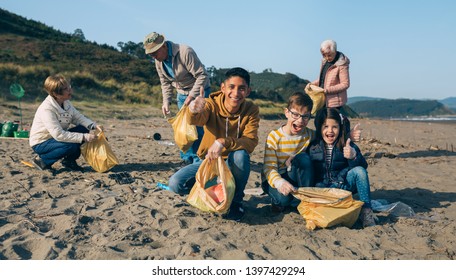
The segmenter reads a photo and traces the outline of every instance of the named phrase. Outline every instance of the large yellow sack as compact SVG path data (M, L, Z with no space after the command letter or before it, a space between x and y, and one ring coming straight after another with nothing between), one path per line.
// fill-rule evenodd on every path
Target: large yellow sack
M216 160L209 161L207 158L203 161L198 170L195 177L196 181L187 199L187 202L192 205L203 211L223 214L226 213L230 206L235 193L235 180L230 170L221 156Z
M102 130L97 136L95 140L91 142L85 143L81 146L81 153L86 161L95 171L100 172L105 172L109 170L120 163L110 147Z
M309 85L305 87L305 91L311 98L313 102L313 105L311 113L313 116L320 109L325 105L326 99L325 95L324 90L323 88L310 84Z
M195 125L190 125L187 116L186 111L189 110L187 105L184 105L179 111L175 117L168 119L168 121L171 125L173 129L175 142L176 144L183 153L187 152L195 141L198 139L198 135L197 130Z
M317 227L325 228L334 226L340 224L350 228L355 223L359 216L363 202L353 199L351 192L345 190L334 188L321 188L303 187L305 188L300 188L292 195L301 200L301 202L298 206L299 213L303 216L306 221L306 229L314 230Z

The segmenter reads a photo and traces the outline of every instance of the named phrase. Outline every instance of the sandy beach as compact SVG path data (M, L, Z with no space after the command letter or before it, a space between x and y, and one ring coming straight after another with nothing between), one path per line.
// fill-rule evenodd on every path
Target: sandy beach
M251 156L252 169L246 189L244 201L246 215L240 223L222 219L219 215L202 212L186 203L185 197L155 187L157 182L165 182L181 165L177 146L173 145L172 129L165 119L153 115L129 120L113 118L94 119L105 127L109 142L121 164L106 173L96 173L81 157L77 162L85 168L85 173L65 171L59 163L55 163L56 174L37 170L23 164L20 160L31 160L33 153L26 139L0 139L0 259L20 260L65 260L69 259L88 260L176 259L181 260L276 260L280 259L329 260L398 260L454 260L456 251L456 194L455 190L456 142L456 124L450 123L409 122L364 119L352 120L353 124L359 122L363 130L363 139L359 145L369 164L369 174L373 200L384 199L391 203L400 201L411 207L417 215L410 217L399 217L383 212L378 213L379 225L364 229L357 223L353 228L339 227L310 231L306 229L303 217L296 211L291 210L277 215L271 213L268 196L263 194L259 186L265 138L269 131L281 125L282 120L260 120L260 143ZM113 178L123 174L131 175L130 183L123 184ZM31 122L36 105L32 105L23 123ZM4 106L0 121L12 119ZM163 140L157 141L152 138L153 133L160 133Z

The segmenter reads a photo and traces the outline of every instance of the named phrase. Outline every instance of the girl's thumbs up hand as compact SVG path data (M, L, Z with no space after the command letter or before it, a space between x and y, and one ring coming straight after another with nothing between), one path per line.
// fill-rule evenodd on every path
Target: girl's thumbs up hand
M356 156L356 152L354 148L350 146L351 141L352 140L348 139L345 146L344 145L343 151L344 157L348 159L354 159Z

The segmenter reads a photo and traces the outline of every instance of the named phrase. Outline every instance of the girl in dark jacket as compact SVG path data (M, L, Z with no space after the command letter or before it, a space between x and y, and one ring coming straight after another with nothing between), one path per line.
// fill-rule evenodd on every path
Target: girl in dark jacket
M352 143L348 135L346 135L344 125L344 119L337 108L324 108L317 112L315 120L316 134L316 138L312 143L308 151L314 170L315 182L317 187L338 188L350 191L353 193L358 193L360 199L364 204L360 214L360 218L364 227L375 225L376 218L371 209L370 186L367 171L367 163L356 144Z

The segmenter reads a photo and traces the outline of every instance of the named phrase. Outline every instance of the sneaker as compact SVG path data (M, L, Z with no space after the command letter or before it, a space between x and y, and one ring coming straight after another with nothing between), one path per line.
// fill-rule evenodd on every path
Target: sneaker
M69 160L65 159L61 162L64 167L69 169L73 171L78 171L83 172L84 170L84 168L83 168L77 164L75 160Z
M50 169L50 166L46 165L39 156L35 156L32 160L33 165L38 169L42 171L48 169Z
M363 228L364 228L377 225L376 224L376 221L378 221L378 219L373 212L371 208L362 208L360 215L360 219L362 223Z
M232 202L228 213L222 216L224 219L231 220L238 222L241 220L245 213L245 211L242 205L242 203L238 202Z

